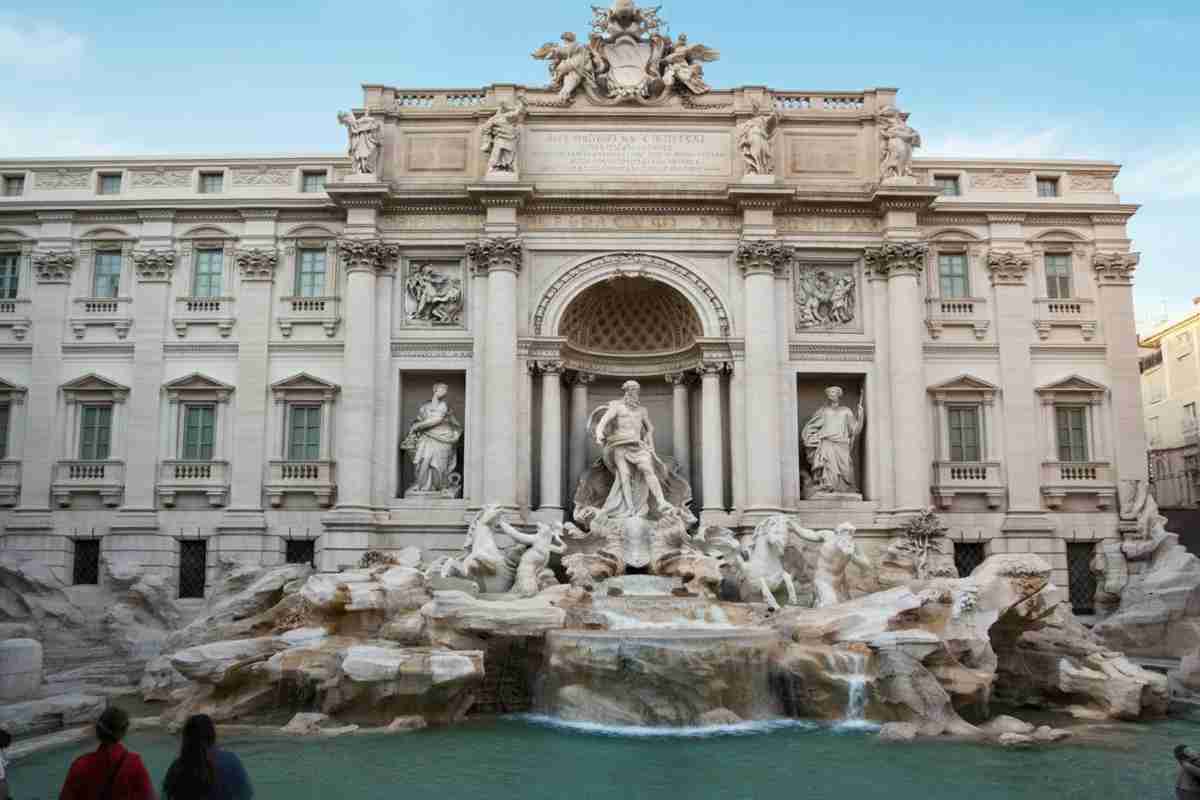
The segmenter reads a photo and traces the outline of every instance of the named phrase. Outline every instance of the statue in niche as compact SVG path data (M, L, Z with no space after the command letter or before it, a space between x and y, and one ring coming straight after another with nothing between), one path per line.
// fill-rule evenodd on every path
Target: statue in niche
M828 495L857 494L853 452L854 446L865 422L865 411L861 399L856 413L839 402L844 393L842 387L832 386L824 390L828 401L814 412L802 429L801 438L806 451L813 483L806 490L806 497Z
M664 496L660 474L666 477L667 469L656 453L653 441L654 429L647 411L640 403L640 383L630 380L622 384L623 398L609 402L594 427L595 442L603 448L603 462L615 477L608 499L601 509L611 516L646 516L651 510L662 512L671 510L672 506ZM651 500L655 503L653 509L648 505Z
M448 386L441 382L434 384L432 399L421 406L417 416L400 448L409 452L415 471L415 480L405 493L406 498L416 497L450 499L461 497L462 477L457 471L457 448L464 430L444 400L448 392Z
M712 89L703 79L703 63L719 60L719 52L700 44L689 44L686 34L680 34L669 53L663 60L663 79L665 87L668 91L678 84L685 87L694 94L704 94Z
M882 142L881 153L881 180L914 179L911 163L914 151L922 145L920 134L906 123L907 115L892 106L886 106L878 112L877 121Z
M816 593L815 608L823 608L836 605L850 598L845 575L848 564L853 563L864 570L873 570L873 565L857 546L854 536L856 529L853 524L846 522L838 525L835 530L823 530L815 531L795 526L794 531L804 540L821 544L814 576L814 586Z
M489 154L488 173L516 173L517 147L520 136L519 128L527 113L527 105L522 97L514 101L502 103L499 110L483 125L481 151Z
M773 138L779 122L778 110L773 109L765 113L759 105L754 105L754 116L738 125L736 133L737 144L745 163L746 175L774 175L773 151L772 146Z
M551 79L550 88L559 90L559 101L567 102L580 85L595 86L596 82L594 56L593 50L578 42L573 32L566 32L561 35L562 44L547 43L532 53L533 58L547 61Z
M797 277L796 292L797 328L833 328L853 323L855 316L855 277L848 272L836 276L827 270L809 267L800 269Z
M356 116L351 112L339 112L337 121L347 128L349 138L348 153L352 160L352 173L356 175L375 175L377 171L381 124L379 120L366 116Z
M461 280L436 269L432 264L413 264L405 283L405 290L410 302L411 309L408 314L409 321L424 321L436 325L456 325L460 323L463 304L463 293Z

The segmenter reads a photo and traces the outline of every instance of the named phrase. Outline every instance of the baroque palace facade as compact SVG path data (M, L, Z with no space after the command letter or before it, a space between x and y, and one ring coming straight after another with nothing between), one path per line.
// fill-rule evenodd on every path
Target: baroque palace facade
M166 572L231 560L267 563L313 558L325 570L357 562L366 550L457 549L470 519L484 503L503 504L516 524L569 516L577 479L599 452L587 427L590 413L635 378L655 427L656 451L690 480L700 521L745 531L769 513L797 513L809 528L853 521L865 543L885 540L911 512L935 505L964 554L1034 551L1047 557L1061 586L1093 541L1118 535L1121 482L1145 479L1146 463L1131 289L1136 260L1125 226L1136 210L1115 194L1116 164L1087 161L914 159L920 137L896 108L896 89L807 93L754 87L711 91L701 76L716 51L658 36L654 14L637 9L630 27L542 48L554 81L548 89L506 84L455 91L365 86L362 107L339 117L351 136L350 156L57 159L0 161L0 370L4 452L0 467L0 548L42 559L67 581L94 580L96 559L131 559ZM851 415L849 483L832 492L815 480L806 423L836 385ZM203 592L203 566L180 587L183 594Z

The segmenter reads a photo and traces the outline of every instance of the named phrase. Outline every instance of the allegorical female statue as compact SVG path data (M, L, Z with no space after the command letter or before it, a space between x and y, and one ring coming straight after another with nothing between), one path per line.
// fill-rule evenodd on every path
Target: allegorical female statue
M405 440L401 444L401 449L409 452L415 469L415 480L405 493L405 497L458 498L462 489L462 476L457 471L457 447L463 433L463 428L445 401L449 389L445 383L435 383L432 399L421 406Z
M348 145L348 154L352 160L352 172L357 175L374 175L377 171L377 159L380 143L379 135L381 124L379 120L367 116L357 117L351 112L339 112L338 121L347 128L349 138Z
M745 163L746 174L769 175L774 173L772 142L779 120L778 112L773 109L768 113L756 105L754 116L738 125L736 133L736 141Z
M802 429L801 438L805 448L814 484L811 494L857 493L857 489L853 459L853 448L865 420L865 412L860 399L857 413L839 403L844 391L841 387L833 386L824 390L828 401L814 412Z
M515 173L520 131L519 127L523 121L527 112L525 100L519 97L516 101L502 103L499 109L483 126L481 150L489 155L488 173L504 172Z
M914 150L922 146L921 138L918 132L907 124L904 114L892 106L886 106L877 113L878 126L882 143L880 155L882 180L892 180L912 177L912 161Z

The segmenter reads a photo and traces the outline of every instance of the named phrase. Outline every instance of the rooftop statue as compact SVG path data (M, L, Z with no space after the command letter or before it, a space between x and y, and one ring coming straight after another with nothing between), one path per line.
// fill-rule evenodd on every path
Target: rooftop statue
M526 116L527 108L524 100L519 97L516 101L502 103L499 109L483 126L481 150L489 155L488 166L488 173L515 173L517 169L517 147L520 136L520 126Z
M919 133L907 124L907 115L895 107L888 105L878 112L877 119L882 144L880 153L882 181L907 181L913 179L912 162L914 150L922 146L922 142Z
M380 137L381 121L368 116L357 116L352 112L339 112L338 121L348 130L348 154L352 160L352 170L354 175L376 175L378 170L378 157L380 145Z
M746 173L754 175L774 175L773 148L773 138L779 122L779 112L773 108L768 112L756 105L754 111L754 116L738 125L736 135L738 147L744 159Z
M561 44L547 43L532 53L533 58L547 61L551 78L550 87L559 91L559 99L565 102L569 100L580 85L595 87L596 83L597 54L587 46L579 43L573 32L566 32L561 35Z

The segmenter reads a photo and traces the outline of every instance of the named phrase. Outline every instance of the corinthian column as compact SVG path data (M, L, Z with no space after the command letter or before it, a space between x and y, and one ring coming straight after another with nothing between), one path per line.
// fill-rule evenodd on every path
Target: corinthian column
M866 265L887 278L892 412L894 421L892 447L897 510L915 511L928 506L931 464L925 448L927 419L922 344L923 301L919 282L928 248L922 242L885 242L882 246L868 249L865 254Z
M745 320L745 368L747 396L754 400L747 404L745 423L747 450L750 456L747 460L746 512L777 512L781 506L782 485L780 447L782 436L779 412L779 347L775 302L775 276L791 262L792 248L769 240L742 240L737 251L737 260L744 276Z
M515 399L517 394L516 307L517 278L522 264L522 241L516 237L484 238L468 244L467 253L479 274L487 273L487 316L488 328L484 362L485 378L485 436L483 454L486 465L483 502L516 507L517 446L516 435L517 428Z
M672 385L672 447L675 461L681 474L690 481L690 425L689 392L689 375L685 372L665 375L666 381Z
M701 367L701 428L702 512L713 514L725 514L723 483L723 447L721 401L721 373L725 371L726 364L719 362L704 362Z
M587 426L590 413L588 386L595 381L595 376L589 373L575 372L571 389L568 492L573 493L578 481L588 466L589 440Z
M542 378L541 435L540 510L560 513L562 509L562 415L561 388L562 362L549 361L538 363Z

